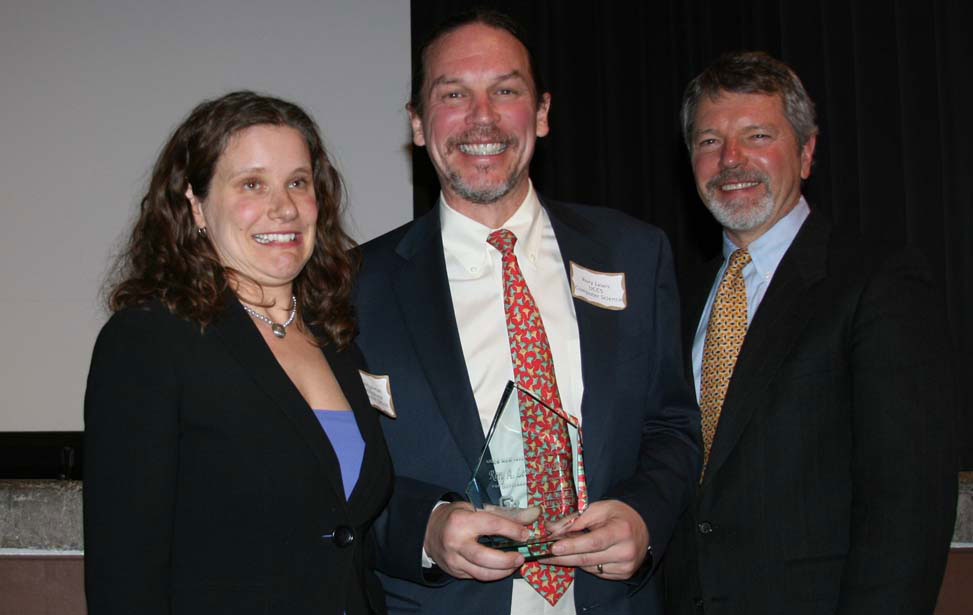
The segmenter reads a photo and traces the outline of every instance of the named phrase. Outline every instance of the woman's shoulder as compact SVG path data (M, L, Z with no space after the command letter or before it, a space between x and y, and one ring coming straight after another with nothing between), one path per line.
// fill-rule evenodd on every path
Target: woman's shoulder
M88 379L88 388L92 399L96 399L100 390L107 388L113 390L120 380L133 377L141 387L162 387L179 381L187 359L197 354L201 326L172 314L161 302L153 301L147 303L125 307L112 314L99 333L92 353Z
M122 344L129 346L139 343L160 346L171 345L175 342L183 343L199 336L201 329L200 325L173 314L161 301L153 300L148 302L125 307L112 314L101 330L96 346Z

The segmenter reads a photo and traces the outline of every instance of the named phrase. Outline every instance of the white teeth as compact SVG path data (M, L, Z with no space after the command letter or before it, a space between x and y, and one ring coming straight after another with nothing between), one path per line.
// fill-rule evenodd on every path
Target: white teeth
M267 233L263 234L257 234L253 235L254 239L259 243L264 244L276 243L291 242L296 239L296 233Z
M470 155L495 155L504 151L507 146L503 143L480 143L478 144L460 144L458 147L461 152Z
M730 191L744 189L749 188L755 186L759 184L759 182L740 182L742 183L725 184L721 186L721 189L725 191Z

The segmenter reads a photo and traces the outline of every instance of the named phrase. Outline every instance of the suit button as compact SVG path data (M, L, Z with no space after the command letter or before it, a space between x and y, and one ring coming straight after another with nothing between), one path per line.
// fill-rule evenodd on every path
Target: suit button
M699 533L705 535L709 534L713 532L713 528L710 522L705 521L698 523L698 529Z
M694 602L695 607L699 610L702 610L704 606L704 601L701 599L697 598Z
M355 539L355 534L353 529L346 526L337 526L331 535L331 539L336 546L340 548L344 548L352 544Z

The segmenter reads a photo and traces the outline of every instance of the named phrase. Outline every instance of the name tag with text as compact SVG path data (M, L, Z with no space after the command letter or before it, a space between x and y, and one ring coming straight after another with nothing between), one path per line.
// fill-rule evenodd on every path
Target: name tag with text
M390 379L388 375L376 375L360 370L359 371L363 385L371 405L379 411L393 419L397 417L392 400L390 384Z
M625 273L600 272L583 267L572 261L570 263L572 296L602 308L612 310L624 310L627 306L627 298L625 284Z

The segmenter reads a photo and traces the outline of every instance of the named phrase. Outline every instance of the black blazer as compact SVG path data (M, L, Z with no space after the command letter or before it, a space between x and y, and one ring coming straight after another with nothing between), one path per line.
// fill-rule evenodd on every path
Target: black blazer
M370 526L390 495L390 463L375 410L369 405L358 372L362 357L354 347L338 353L330 344L322 350L351 406L366 444L361 474L348 502L345 498L337 458L327 436L238 302L230 296L221 315L202 332L199 325L177 318L158 303L119 311L105 325L95 346L85 400L85 461L84 510L86 590L89 614L323 614L385 612L381 588L371 569ZM328 536L341 527L353 529L354 539L343 548Z
M388 509L376 523L380 570L390 612L417 612L447 615L463 611L480 615L510 615L511 577L492 583L444 579L433 583L420 566L424 532L431 508L445 492L463 492L485 440L463 354L447 280L438 208L412 223L365 244L356 295L361 331L358 341L372 373L388 376L398 419L381 419L396 468L396 488ZM590 500L617 498L638 510L647 525L654 554L661 558L677 519L688 503L699 471L699 414L681 368L678 299L668 242L659 230L606 208L594 208L541 199L550 219L569 280L571 262L599 272L624 272L628 307L612 311L575 298L584 392L581 406L587 486ZM628 582L608 581L578 570L574 595L577 611L619 615L659 613L661 594L656 591L652 566L647 565Z
M674 536L665 564L669 613L774 614L929 614L935 603L953 527L957 485L951 433L954 408L950 359L938 297L919 257L907 251L860 244L857 238L838 236L820 214L812 213L785 254L751 323L729 385L704 480ZM717 260L689 287L684 332L687 355L707 296L721 262Z

